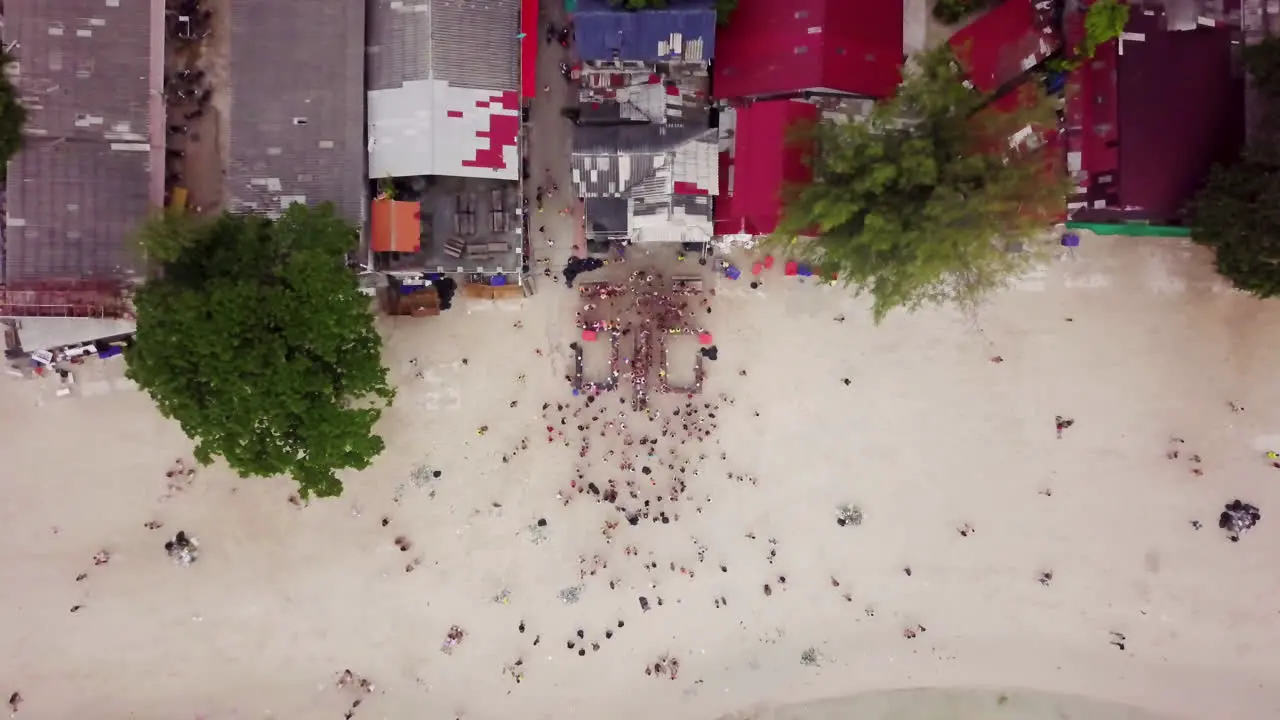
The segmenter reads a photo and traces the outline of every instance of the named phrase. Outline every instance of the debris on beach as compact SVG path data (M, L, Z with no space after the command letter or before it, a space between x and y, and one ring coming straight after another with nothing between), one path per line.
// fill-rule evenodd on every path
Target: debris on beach
M93 556L93 565L98 566L105 565L109 563L111 556L110 552L104 549L100 551Z
M843 504L837 507L837 516L836 523L841 527L853 527L860 526L863 520L863 511L859 506L850 504Z
M564 604L569 605L576 604L581 598L581 594L584 589L582 584L566 587L559 591L557 596Z
M1070 428L1074 425L1075 421L1074 419L1059 415L1055 417L1056 435L1058 439L1062 439L1064 431Z
M496 604L510 604L511 591L507 588L503 588L502 590L492 597L492 601ZM523 628L523 623L521 625Z
M810 667L816 667L820 666L823 658L821 654L813 646L803 650L800 656L800 663L805 666Z
M663 655L653 663L646 667L645 674L649 676L660 677L666 677L672 680L677 678L679 670L679 660L668 655Z
M545 519L539 519L527 527L527 531L530 542L535 545L540 545L548 540L546 530L548 524Z
M440 647L443 653L451 655L454 648L461 644L465 636L465 632L457 625L453 625L446 634L445 639Z
M434 498L436 494L436 490L432 485L442 476L442 472L425 464L421 464L411 469L409 481L419 490L428 489L428 498Z
M1260 510L1254 505L1236 499L1226 504L1219 518L1219 528L1226 530L1231 542L1238 542L1241 535L1254 527L1261 518Z
M1120 650L1125 650L1127 640L1125 634L1115 631L1110 631L1110 644L1116 647Z
M188 535L183 531L179 531L172 540L166 542L164 547L168 555L175 563L185 566L189 565L197 560L199 555L199 544L196 538Z

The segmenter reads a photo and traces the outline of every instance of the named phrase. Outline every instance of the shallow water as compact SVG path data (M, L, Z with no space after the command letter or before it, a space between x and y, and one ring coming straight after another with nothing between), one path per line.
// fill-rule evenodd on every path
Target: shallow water
M756 710L728 717L723 720L1175 720L1173 717L1114 702L1079 696L1064 695L1026 690L922 688L866 693L777 708Z

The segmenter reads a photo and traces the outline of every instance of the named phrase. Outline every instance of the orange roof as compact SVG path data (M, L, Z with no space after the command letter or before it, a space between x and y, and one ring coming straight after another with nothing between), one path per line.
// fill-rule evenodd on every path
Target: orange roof
M419 251L421 235L421 211L419 202L397 201L383 198L374 200L372 204L371 223L372 249L376 252L397 252L414 253Z

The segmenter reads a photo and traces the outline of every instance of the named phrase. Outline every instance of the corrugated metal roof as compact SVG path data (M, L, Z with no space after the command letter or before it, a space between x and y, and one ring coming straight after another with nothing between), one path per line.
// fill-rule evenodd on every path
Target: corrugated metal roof
M364 163L364 3L345 0L309 0L304 7L275 0L237 0L231 4L231 93L230 152L228 180L232 211L276 215L293 202L314 204L330 200L347 220L358 223L363 215Z
M418 80L440 80L457 87L494 91L518 91L520 87L520 0L377 0L369 8L369 90L395 89L406 82Z
M1163 31L1167 24L1161 14L1134 13L1127 29L1146 38L1141 41L1124 40L1118 71L1120 142L1119 202L1127 215L1164 223L1178 219L1187 201L1194 195L1215 163L1228 163L1237 158L1244 137L1243 78L1232 63L1232 30L1206 27L1184 32Z
M986 93L994 92L1014 81L1058 50L1062 43L1054 17L1053 3L1044 1L1033 4L1033 0L1005 0L952 35L948 41L972 84L980 91Z
M7 185L9 226L3 254L3 280L13 281L53 277L115 277L131 273L135 257L125 244L150 207L152 165L149 120L152 15L149 0L122 0L110 4L95 0L61 0L55 2L10 2L5 12L6 41L15 42L15 83L23 103L30 109L27 147L9 164Z
M811 169L805 162L806 147L787 142L795 124L818 119L818 108L811 103L787 100L755 102L734 111L735 131L732 150L722 154L721 193L715 204L716 233L721 234L767 235L775 230L781 215L781 195L785 186L791 183L808 183L813 175Z
M664 9L648 9L641 11L618 10L607 0L580 0L573 16L575 31L575 51L580 58L587 61L630 60L652 62L679 60L690 62L710 62L714 56L717 16L712 0L671 0Z
M729 100L797 94L808 90L841 93L880 98L892 95L899 83L903 54L904 6L902 0L791 0L785 3L774 0L740 0L727 25L720 29L712 90L715 97Z
M70 140L31 140L10 164L8 184L8 219L5 272L7 282L52 277L88 278L129 276L135 271L139 261L131 237L149 210L149 165L147 151L118 151L106 143Z

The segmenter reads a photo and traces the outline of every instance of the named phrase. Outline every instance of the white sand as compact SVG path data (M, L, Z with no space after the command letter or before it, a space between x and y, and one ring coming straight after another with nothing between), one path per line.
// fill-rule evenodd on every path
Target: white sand
M562 508L555 496L570 481L577 452L542 440L538 404L568 398L564 380L574 303L562 287L547 286L520 310L466 305L437 319L388 321L388 360L402 393L382 425L391 448L370 471L350 478L346 497L298 510L287 504L288 482L235 479L220 467L201 470L191 488L164 502L166 468L190 446L139 392L93 382L119 376L118 359L81 374L90 396L55 400L49 386L0 376L0 466L7 490L0 521L0 695L22 692L21 718L339 718L356 695L333 688L335 674L347 667L377 683L356 718L714 718L754 710L760 718L913 717L1265 718L1280 715L1280 668L1279 475L1261 456L1280 443L1280 307L1221 290L1202 253L1172 241L1087 239L1077 255L993 301L976 330L949 312L926 312L870 327L862 300L770 275L764 293L724 292L709 319L722 359L710 365L707 398L728 392L737 403L719 413L718 441L690 493L714 498L699 515L684 501L676 524L621 526L611 546L598 533L610 511L584 497ZM1262 507L1262 524L1232 545L1216 527L1217 511L1235 496ZM872 694L835 704L797 705L871 690L914 687L1023 688L1083 697L1067 700L1017 692ZM200 538L205 553L191 568L172 565L160 545L180 528ZM580 603L566 607L556 592L577 582L578 556L607 556L610 570L588 580ZM666 652L682 662L676 681L645 677L643 667ZM856 502L867 514L861 528L837 527L835 505ZM602 649L581 659L564 646L580 626ZM426 491L409 483L410 470L425 462L443 473ZM469 633L451 656L438 648L453 623ZM528 527L539 516L549 520L544 544L532 543ZM526 435L533 446L505 466L499 459ZM1053 436L1057 413L1078 420L1061 441ZM1172 434L1186 438L1178 461L1165 459ZM664 597L664 605L641 614L637 596ZM114 553L108 566L93 567L91 557L103 547ZM729 472L755 475L758 487L726 479ZM521 685L502 669L522 657ZM821 656L818 668L799 663L810 646ZM1108 644L1113 629L1127 635L1124 652ZM694 579L666 569L671 562L696 569ZM609 641L600 635L620 618L627 624ZM414 542L407 554L393 548L397 534ZM694 536L707 547L706 563L697 563ZM1035 578L1051 568L1054 582L1045 588ZM507 587L509 605L489 599Z

